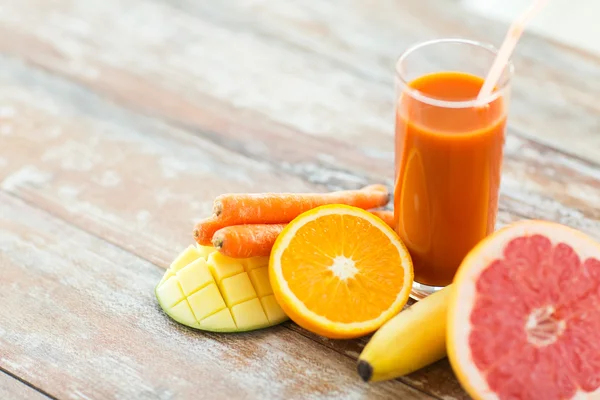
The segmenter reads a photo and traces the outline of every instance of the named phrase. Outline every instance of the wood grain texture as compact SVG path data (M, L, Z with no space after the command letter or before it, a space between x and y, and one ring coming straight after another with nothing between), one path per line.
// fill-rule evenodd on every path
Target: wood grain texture
M194 222L212 212L212 201L218 194L229 191L269 191L284 190L295 191L320 190L318 186L279 172L264 162L252 160L160 122L133 115L65 82L45 79L44 73L28 74L26 80L16 72L7 77L4 72L10 70L11 63L5 62L7 68L0 70L1 104L14 115L4 118L2 128L9 132L2 137L2 165L0 169L1 188L59 215L68 215L79 225L90 225L94 233L165 266L169 264L174 251L186 247L190 240Z
M161 271L142 259L164 268L176 253L191 241L191 224L210 212L214 196L227 191L316 191L356 187L375 182L393 183L392 74L395 57L414 41L456 34L499 44L506 27L468 15L454 2L383 0L375 6L365 1L294 2L225 0L215 2L131 0L124 5L116 1L27 0L3 2L0 14L0 103L0 193L0 238L0 245L11 249L0 253L0 267L7 266L16 295L0 292L13 306L40 313L38 328L27 345L14 334L6 342L0 334L0 354L9 349L7 369L32 382L69 382L70 386L51 385L53 395L169 398L192 393L193 388L219 391L224 395L247 397L261 391L267 396L418 398L425 396L398 381L370 386L358 384L353 363L366 341L329 341L289 324L255 335L239 336L199 335L169 322L155 307L148 289L158 281ZM600 58L526 35L516 54L517 67L503 175L498 226L523 218L542 218L562 222L600 238L600 130L597 104L589 95L600 90ZM467 399L444 361L402 379L404 383L438 398ZM12 315L0 309L0 321L13 319L7 331L21 332ZM94 382L90 378L106 367L113 370L104 382ZM127 349L123 331L142 341ZM232 368L242 384L223 382ZM67 332L63 341L46 335L42 328L54 333ZM137 283L129 289L122 279L135 275ZM97 351L102 359L89 365L84 363ZM154 352L162 338L173 344ZM35 285L25 286L26 274L33 274ZM38 299L57 299L53 309ZM66 223L34 210L39 207ZM134 383L125 389L119 377ZM185 374L176 379L164 371ZM184 358L188 350L196 363ZM72 224L98 238L68 226ZM84 298L89 309L76 302Z
M13 400L49 400L50 398L36 390L28 386L7 374L1 371L0 372L0 399Z
M388 398L425 399L429 397L397 381L376 385L362 384L353 373L354 361L283 327L248 334L232 335L208 334L190 330L175 324L161 312L155 301L153 290L162 273L160 268L31 207L9 195L0 193L0 260L3 275L0 281L0 327L1 367L18 375L57 398L148 398L169 399L194 398L200 393L203 398L298 398Z
M456 379L447 359L443 359L427 367L417 371L409 375L399 378L398 380L441 399L462 400L467 400L471 398L468 395L462 388ZM289 324L290 328L304 336L320 343L332 349L353 359L357 359L369 340L371 336L366 337L354 340L331 340L309 332L294 324ZM410 299L409 304L414 303Z
M262 37L273 42L289 44L309 60L318 58L362 78L391 88L393 67L399 54L415 42L442 37L465 37L500 45L509 26L469 13L458 1L412 0L399 2L394 0L380 1L375 8L368 2L357 0L348 1L285 3L275 1L245 2L231 0L215 3L200 3L189 0L168 1L185 13L190 13L236 32ZM517 70L513 85L513 100L511 110L511 126L527 136L596 162L600 161L600 121L597 116L600 108L593 99L598 86L600 54L591 54L556 43L526 32L513 57ZM569 138L581 138L578 143L570 143ZM369 90L369 100L373 100L373 90ZM358 118L354 114L345 117Z
M507 26L471 15L454 2L429 0L381 1L376 8L364 1L303 2L251 1L194 2L187 0L174 2L138 0L128 2L126 16L115 1L92 1L80 6L66 0L9 2L0 17L1 36L0 49L96 88L99 92L148 112L157 112L166 117L190 121L203 118L215 123L233 108L237 114L255 115L318 138L345 137L359 143L372 153L389 152L392 120L392 74L395 58L413 42L440 36L465 36L499 45ZM526 34L515 55L518 74L514 81L511 120L512 127L527 136L597 162L600 152L598 107L591 94L599 91L598 56L587 55ZM109 30L104 29L108 21L119 21Z

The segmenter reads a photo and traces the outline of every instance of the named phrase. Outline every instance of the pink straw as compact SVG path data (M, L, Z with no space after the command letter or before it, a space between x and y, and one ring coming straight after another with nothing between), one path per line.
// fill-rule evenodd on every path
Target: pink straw
M491 94L501 76L503 71L513 52L522 34L527 23L547 4L549 0L534 0L531 6L518 18L512 24L508 31L497 55L490 69L482 87L478 95L477 102L481 105L487 97Z

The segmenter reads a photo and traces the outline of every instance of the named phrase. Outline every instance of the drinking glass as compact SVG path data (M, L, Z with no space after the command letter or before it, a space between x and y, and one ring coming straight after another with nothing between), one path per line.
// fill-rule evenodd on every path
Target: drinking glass
M510 79L513 74L512 63L507 64L494 91L481 101L476 101L478 93L497 53L496 49L490 45L463 39L440 39L417 44L404 52L397 61L395 79L396 94L394 207L397 232L408 248L413 260L415 281L411 297L420 299L451 283L455 274L463 259L476 244L494 230L497 211L504 140L510 93Z

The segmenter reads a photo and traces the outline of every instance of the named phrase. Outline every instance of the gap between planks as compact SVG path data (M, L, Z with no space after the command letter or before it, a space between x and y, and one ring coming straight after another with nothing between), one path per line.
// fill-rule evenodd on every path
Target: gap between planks
M26 381L20 377L5 368L0 365L0 394L4 393L2 389L2 381L6 380L13 381L14 384L22 387L16 389L19 395L27 393L27 399L44 399L59 400L42 389ZM14 390L6 394L17 394Z

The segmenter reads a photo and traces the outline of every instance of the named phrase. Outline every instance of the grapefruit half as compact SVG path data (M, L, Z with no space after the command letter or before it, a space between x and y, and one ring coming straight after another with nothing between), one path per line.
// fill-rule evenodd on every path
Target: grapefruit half
M477 399L553 400L557 399L600 399L600 245L583 233L559 224L539 221L523 221L508 226L491 235L474 248L463 261L454 279L455 287L449 305L447 340L448 356L458 379L471 396Z

